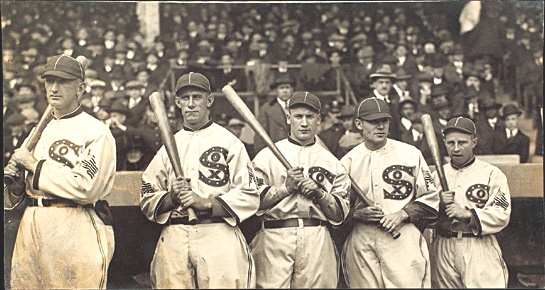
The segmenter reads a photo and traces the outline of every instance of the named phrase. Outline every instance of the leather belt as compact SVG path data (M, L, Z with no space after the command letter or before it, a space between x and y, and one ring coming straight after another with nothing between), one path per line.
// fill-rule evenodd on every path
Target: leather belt
M79 207L88 208L92 208L95 207L91 204L81 205L69 200L59 199L48 199L40 198L36 199L34 198L30 198L30 205L28 206L49 207L69 207L74 208Z
M292 218L290 219L280 220L262 221L262 228L269 229L279 228L296 227L320 226L326 226L328 222L322 220L306 218Z
M225 221L223 218L219 217L198 217L198 221L197 224L203 224L220 223L224 223ZM180 224L187 225L191 225L189 222L188 217L181 217L177 218L170 218L168 224L169 225L176 225Z
M443 237L448 238L457 238L459 234L458 232L454 232L446 230L441 229L437 229L437 234ZM461 237L479 237L471 233L467 233L463 232L465 233L461 233Z

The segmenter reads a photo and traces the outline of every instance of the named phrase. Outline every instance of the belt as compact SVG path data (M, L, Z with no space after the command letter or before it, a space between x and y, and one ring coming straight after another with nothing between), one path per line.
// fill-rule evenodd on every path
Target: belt
M197 224L203 224L220 223L224 223L225 221L223 218L219 217L199 217L198 220ZM189 221L188 217L181 217L177 218L170 218L168 224L169 225L176 225L180 224L187 225L192 225Z
M28 206L49 207L69 207L74 208L79 207L88 208L92 208L95 207L91 204L81 205L69 200L59 199L48 199L40 198L36 199L34 198L30 198L30 205Z
M320 220L316 219L304 218L292 218L290 219L280 220L262 221L262 228L268 229L281 228L293 227L318 226L326 226L327 222Z
M443 237L448 238L457 238L459 234L458 232L454 232L446 230L438 229L437 232L437 234ZM461 233L461 237L479 237L471 233L467 233L463 232L465 233Z

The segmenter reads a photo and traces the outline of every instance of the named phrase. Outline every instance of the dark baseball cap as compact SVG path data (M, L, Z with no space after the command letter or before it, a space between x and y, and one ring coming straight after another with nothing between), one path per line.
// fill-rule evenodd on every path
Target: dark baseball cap
M456 117L449 120L446 127L443 131L443 135L445 135L452 131L456 131L469 134L472 134L476 136L476 128L475 124L471 119L463 117L459 116L461 117Z
M209 80L203 75L199 73L191 72L188 73L183 75L178 79L176 85L175 90L176 94L180 89L187 87L192 87L200 89L206 91L210 93L211 92Z
M321 112L321 103L318 97L312 93L299 91L294 93L293 93L289 100L288 101L288 108L291 108L296 105L304 105L309 107L313 109L317 112Z
M45 65L45 71L42 75L42 79L48 76L54 76L62 78L71 80L75 79L79 79L84 80L85 76L85 70L83 66L79 61L72 57L64 54L56 55L57 56L50 57Z
M392 118L388 104L383 100L376 98L367 98L360 103L357 110L357 117L367 121L370 121L383 118Z

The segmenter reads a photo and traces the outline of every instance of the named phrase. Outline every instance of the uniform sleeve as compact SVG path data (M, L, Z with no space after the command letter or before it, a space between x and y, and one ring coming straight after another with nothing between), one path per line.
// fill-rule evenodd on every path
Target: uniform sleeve
M337 226L343 223L347 219L350 209L350 190L351 184L350 179L344 167L341 163L338 163L337 170L337 175L333 184L330 194L334 197L338 207L342 214L343 219L339 222L329 221L332 225Z
M416 183L416 188L415 199L410 202L403 208L409 216L410 221L414 224L423 226L432 224L438 219L439 199L439 195L429 168L424 158L419 151L418 164L418 169L415 173Z
M83 149L79 154L75 162L71 167L48 159L39 160L34 173L31 186L37 190L42 190L55 195L61 198L68 199L80 204L93 204L100 199L110 193L114 182L116 166L116 150L115 141L109 130L105 129L99 131L97 128L97 135L86 142Z
M497 233L504 229L508 224L510 220L511 206L511 201L510 192L506 176L499 169L495 169L490 173L489 180L490 192L489 199L482 208L474 208L470 209L473 217L470 223L470 228L475 235L484 235Z
M230 177L230 184L229 191L216 197L216 200L220 203L224 210L232 216L224 218L230 225L234 226L254 215L258 209L259 205L259 196L256 185L253 167L249 157L242 142L238 140L231 146L227 160Z
M261 207L256 213L259 217L268 211L281 201L281 199L275 203L265 207L264 209L263 205L267 199L273 199L277 196L283 196L287 195L287 189L283 182L281 186L275 186L272 180L271 165L270 163L275 159L271 159L270 149L264 149L257 154L253 161L253 165L255 173L256 184L259 196L260 196ZM282 169L284 167L279 167Z
M171 170L169 159L164 146L162 146L143 173L142 176L141 193L140 206L143 213L149 220L161 224L165 224L168 220L172 211L159 214L157 212L168 192L169 177L169 173Z

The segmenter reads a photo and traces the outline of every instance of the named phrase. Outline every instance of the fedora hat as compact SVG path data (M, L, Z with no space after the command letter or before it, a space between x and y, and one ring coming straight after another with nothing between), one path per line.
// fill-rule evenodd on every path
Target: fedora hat
M393 73L390 65L386 64L384 64L379 67L378 67L376 71L370 75L370 79L373 80L377 78L389 78L393 80L396 80L397 78L396 74Z
M512 104L506 104L502 109L502 115L501 113L502 118L506 118L507 116L515 114L518 116L519 116L523 113L522 112L516 105Z
M280 74L270 86L271 89L275 89L277 87L282 84L289 84L293 87L295 87L295 81L291 79L291 77L287 74Z

